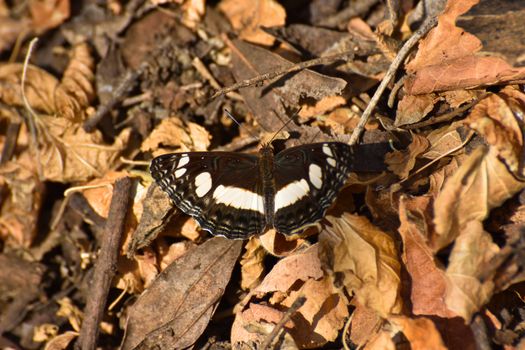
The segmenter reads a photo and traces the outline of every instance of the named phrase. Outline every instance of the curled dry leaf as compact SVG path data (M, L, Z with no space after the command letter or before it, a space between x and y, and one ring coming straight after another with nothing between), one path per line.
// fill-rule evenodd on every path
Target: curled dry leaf
M285 25L286 13L283 7L276 0L260 0L254 3L250 2L244 2L236 0L224 0L219 3L219 8L226 16L230 21L233 27L240 32L240 38L251 42L263 45L272 45L275 39L270 35L264 32L260 27L280 27Z
M252 289L259 284L264 272L264 259L266 255L265 249L261 246L260 242L256 237L252 237L245 246L245 252L240 260L242 277L241 282L241 288L244 290L248 290Z
M78 124L85 119L86 115L85 111L86 107L90 106L95 96L94 83L94 61L92 56L86 43L80 43L73 47L69 64L64 72L63 77L56 91L55 99L57 114Z
M210 136L206 129L199 125L194 123L184 123L181 118L176 117L172 117L163 120L142 143L141 150L145 152L157 150L160 148L166 148L182 152L190 151L207 151L210 144Z
M426 94L424 95L405 95L399 102L397 108L396 117L394 125L398 127L405 125L412 124L421 121L429 113L433 110L435 104L440 98L434 94Z
M323 275L318 255L318 245L314 245L303 252L289 256L279 261L264 279L262 283L253 290L253 295L262 298L270 297L270 302L274 307L252 302L246 310L237 314L232 331L232 343L246 343L255 339L259 339L257 335L249 331L248 325L262 321L276 323L280 320L283 307L289 308L297 298L302 294L307 300L291 318L291 322L285 326L286 331L290 334L299 348L308 348L319 347L337 338L339 330L343 327L345 318L348 317L347 302L345 297L334 288L330 278Z
M410 296L412 311L415 315L435 315L441 317L455 317L455 313L448 309L445 300L447 289L447 281L444 268L437 266L432 250L428 245L428 239L433 229L431 214L432 210L432 196L426 196L414 197L404 196L400 199L399 214L401 224L399 228L399 232L403 241L403 252L402 257L408 273L411 278Z
M525 79L525 67L514 67L500 57L479 54L482 48L482 43L478 38L455 25L457 17L465 13L473 6L477 4L479 0L466 0L464 1L448 1L445 9L439 17L438 24L419 44L419 48L415 57L407 66L407 70L411 75L405 82L405 89L410 95L414 95L441 91L462 89L507 82L519 81Z
M195 342L205 329L230 279L233 268L242 248L242 242L229 240L219 237L215 237L188 252L165 269L155 280L130 309L126 327L126 331L121 348L125 350L130 349L144 349L156 346L163 348L185 348L190 346Z
M33 29L39 34L41 34L48 30L56 27L63 23L70 15L70 2L67 0L47 0L43 1L31 1L29 4L29 9L31 13Z
M46 343L44 350L64 350L68 349L71 342L77 338L79 334L78 332L71 331L67 331L63 333L58 335Z
M100 176L115 167L120 156L127 146L131 133L131 129L125 129L117 136L112 144L108 144L104 141L101 131L96 131L88 134L79 124L74 124L63 118L39 117L38 121L40 132L38 136L41 147L39 161L47 166L43 167L44 176L47 180L59 182L76 182L88 180L96 176Z
M434 214L435 234L430 241L430 245L434 252L438 251L453 242L461 233L465 225L471 221L477 221L481 222L488 217L490 210L501 205L506 200L525 187L525 183L518 181L498 158L496 150L492 149L488 151L484 148L480 147L470 154L456 172L446 180L444 187L437 197L434 204Z
M349 292L354 294L360 303L374 310L383 317L401 312L402 300L400 294L400 264L394 240L388 235L370 223L366 218L349 214L345 214L339 218L330 216L326 218L333 225L322 231L319 238L321 246L321 255L323 263L323 268L337 276L336 285L343 285Z
M444 344L440 334L436 328L435 324L429 318L411 318L404 316L393 316L389 318L389 322L397 326L408 340L410 344L410 349L415 350L446 350L447 348Z
M455 241L454 245L449 258L449 264L446 269L447 285L447 292L445 300L448 308L463 317L466 322L470 322L472 315L480 310L490 299L494 291L494 283L491 278L487 279L481 278L481 273L486 273L489 271L483 271L481 267L491 266L490 267L494 273L498 266L490 265L491 260L496 256L500 249L492 240L490 234L483 230L483 225L481 221L473 220L465 224L462 228L462 232Z
M422 154L427 150L429 146L429 142L425 137L418 135L413 135L413 139L409 146L405 150L399 151L395 151L385 154L385 162L388 166L388 169L397 175L402 179L408 178L409 173L413 168L415 164L417 157Z
M430 242L431 249L435 252L455 241L449 259L449 264L446 270L447 286L446 303L448 308L462 317L468 322L474 312L478 311L490 298L494 290L494 284L491 278L481 278L482 266L484 276L492 276L500 265L489 263L499 252L498 246L493 242L491 237L483 228L483 222L488 216L491 209L499 206L506 200L525 187L525 183L517 180L499 159L496 148L487 149L480 147L469 156L454 175L448 178L442 191L437 197L434 204L434 214L435 233Z
M423 155L423 157L429 159L435 159L449 153L451 151L461 146L463 142L460 131L460 123L463 124L461 121L457 123L453 123L447 126L431 131L426 137L430 144L430 146L427 151Z
M37 232L37 225L39 214L41 207L45 188L43 183L39 179L34 170L34 160L27 151L19 157L17 161L11 161L4 164L0 168L0 187L5 196L2 200L0 212L0 239L9 245L21 247L28 247L32 244Z
M521 177L524 175L522 172L524 136L521 124L523 120L518 120L517 116L525 114L525 95L517 89L508 85L499 93L488 96L476 105L465 122L471 128L475 130L485 138L486 142L496 149L499 156L503 161L516 176Z

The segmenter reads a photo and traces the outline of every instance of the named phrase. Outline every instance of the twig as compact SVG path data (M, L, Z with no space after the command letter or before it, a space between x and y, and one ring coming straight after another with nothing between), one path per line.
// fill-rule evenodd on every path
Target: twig
M87 303L85 309L85 315L79 338L75 346L76 349L88 350L94 350L97 342L99 330L99 324L102 318L111 282L115 274L118 255L121 238L124 230L125 221L131 197L131 189L132 179L125 177L116 181L102 240L101 245L100 254L95 266L91 289L88 294Z
M278 76L280 76L305 69L317 65L325 65L340 60L347 60L354 55L354 51L346 51L341 53L329 56L323 57L301 62L285 67L279 67L274 71L259 75L252 78L241 81L228 87L217 90L211 97L214 98L232 91L245 87L251 86L266 80L270 80Z
M35 150L37 160L36 161L37 170L39 179L42 181L44 178L42 166L40 159L40 151L38 143L36 127L35 122L37 116L35 112L30 105L25 93L25 84L27 76L27 70L29 63L29 59L31 55L32 51L38 40L38 38L36 37L31 40L24 62L22 75L21 82L21 94L24 105L27 110L29 114L28 118L28 124L31 136Z
M261 350L265 350L268 348L284 326L290 319L293 314L301 307L303 306L306 301L306 296L299 296L293 303L283 316L279 322L277 323L261 345L259 349Z
M404 60L414 45L432 28L437 24L437 16L431 16L431 17L427 17L421 26L403 46L390 66L385 76L372 97L367 107L363 113L359 122L352 134L350 140L351 145L356 144L364 130L364 128L368 121L383 92L394 76L397 70Z

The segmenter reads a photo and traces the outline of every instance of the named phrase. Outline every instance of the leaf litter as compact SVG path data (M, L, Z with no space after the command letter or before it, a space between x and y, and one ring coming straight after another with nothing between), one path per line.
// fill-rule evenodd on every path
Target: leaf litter
M142 1L74 4L68 1L0 2L0 146L0 339L0 347L36 349L94 348L227 349L309 349L313 348L418 349L525 348L525 279L524 110L523 28L515 23L524 16L525 6L514 2L440 1L435 9L392 2L325 2L291 3L273 0L256 2L186 0ZM170 152L209 151L257 152L257 140L270 139L284 126L274 145L276 149L325 140L348 142L368 104L375 107L360 137L352 175L324 219L298 236L286 237L273 230L245 242L212 237L174 206L147 174L147 164L153 157ZM399 67L379 99L373 94L404 46L423 21L422 13L437 17ZM128 209L117 215L110 210L127 196L131 199ZM112 227L123 235L109 245L108 230ZM123 178L132 183L130 193L118 192ZM94 278L94 270L106 277L107 285ZM225 109L236 117L238 124L227 117ZM41 38L30 51L33 36Z

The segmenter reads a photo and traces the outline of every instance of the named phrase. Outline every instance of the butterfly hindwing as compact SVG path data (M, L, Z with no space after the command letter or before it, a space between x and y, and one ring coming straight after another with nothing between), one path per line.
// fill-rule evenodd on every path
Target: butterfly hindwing
M284 150L275 156L275 168L274 173L276 190L274 204L274 227L280 232L286 234L296 233L320 220L334 201L338 193L347 180L353 155L351 146L340 142L325 142L298 146Z
M194 217L202 228L216 235L243 239L252 234L261 233L266 225L264 213L264 206L261 194L262 189L257 175L259 171L258 157L254 155L226 152L190 152L186 153L175 153L163 155L153 159L150 169L152 176L161 187L170 197L177 207L185 213Z

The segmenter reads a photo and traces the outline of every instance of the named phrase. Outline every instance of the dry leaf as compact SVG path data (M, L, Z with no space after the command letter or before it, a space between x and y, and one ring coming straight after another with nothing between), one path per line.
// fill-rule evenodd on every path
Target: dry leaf
M523 139L524 137L521 124L524 121L517 115L523 115L525 111L525 95L518 90L510 86L505 88L498 94L494 94L485 98L474 107L465 122L469 127L475 130L485 138L486 142L495 148L500 158L516 176L522 176L523 158Z
M148 138L143 141L141 148L142 151L153 151L163 147L166 148L173 149L180 152L195 151L207 151L210 144L210 134L201 126L191 122L186 124L179 117L171 117L163 120L151 133Z
M405 95L399 102L397 108L396 117L394 125L398 127L419 122L424 118L433 110L435 103L441 99L434 94L427 94L425 95Z
M69 348L70 343L78 337L79 333L71 331L67 331L63 333L58 335L54 338L47 342L44 348L44 350L65 350Z
M241 288L244 290L250 290L259 284L265 269L264 268L264 259L266 255L265 249L261 246L260 242L256 237L252 237L245 246L246 251L243 255L240 261L242 278L241 279Z
M482 270L481 267L490 266L491 259L498 253L500 249L492 240L490 234L484 231L482 221L472 220L463 225L461 234L457 237L449 259L449 264L446 271L447 282L447 293L445 299L448 308L463 317L466 322L470 322L472 315L480 310L490 299L494 290L494 282L490 279L484 279L482 282L480 275L487 272ZM495 271L498 266L491 266Z
M425 137L418 135L413 135L413 139L409 146L405 150L399 151L394 151L386 154L384 158L389 170L403 179L407 178L410 172L413 168L415 164L417 157L422 154L427 150L429 146L429 142Z
M284 26L286 17L285 9L276 0L259 0L255 2L248 2L236 0L224 0L219 3L219 8L226 16L230 21L233 27L240 32L240 38L251 42L263 45L272 45L275 39L270 35L261 30L261 27L277 27Z
M408 340L410 344L410 349L415 350L446 350L447 348L444 344L440 334L431 320L427 318L418 318L412 319L405 316L394 316L389 318L389 322L393 323L399 327L404 335Z
M32 244L37 232L37 224L45 190L44 184L38 178L34 170L34 158L31 157L27 151L15 161L11 161L4 164L0 167L0 187L6 195L2 200L0 215L0 239L9 246L28 247Z
M239 255L242 245L242 241L234 241L219 237L214 237L203 244L188 252L164 270L129 310L125 336L121 348L124 350L137 348L148 348L155 345L164 348L185 348L192 345L204 331L230 279L232 270Z
M405 90L411 95L430 93L436 91L456 90L466 88L474 88L485 85L518 82L525 79L525 67L514 67L498 56L481 55L482 43L478 38L455 25L456 18L465 13L480 0L469 0L467 1L448 1L445 9L439 17L438 24L419 44L419 48L415 57L406 67L408 72L412 74L405 82Z
M403 241L403 261L411 278L410 296L412 311L415 315L435 315L441 317L455 317L455 313L448 309L445 300L447 289L447 282L444 269L437 266L432 251L427 243L430 233L433 229L431 216L432 200L430 196L413 197L403 196L400 201L399 215L401 223L399 231Z
M31 13L33 29L40 35L50 29L57 27L70 17L70 2L67 0L40 0L38 1L29 1L29 9Z
M353 299L352 303L355 304L355 308L352 313L352 318L348 334L343 334L343 336L347 336L353 344L360 348L370 341L371 338L375 336L378 331L379 331L383 321L375 311L362 305Z
M71 57L68 66L64 72L62 79L56 90L55 100L56 108L58 115L77 123L82 122L86 117L85 109L90 106L95 97L94 82L94 60L86 43L82 43L74 46L71 53Z
M434 221L436 234L429 243L435 253L455 240L465 227L463 226L471 221L482 222L488 215L491 209L499 206L506 200L525 187L525 183L518 181L507 169L503 163L499 160L495 150L491 149L488 151L481 147L468 156L455 174L447 179L442 192L437 197L434 204L435 217Z
M401 312L402 300L400 294L400 265L394 241L391 237L370 223L366 218L349 214L345 214L340 218L328 216L327 220L333 225L321 232L319 239L322 249L322 255L323 267L337 276L336 283L343 285L349 293L353 293L361 304L375 310L382 317Z

